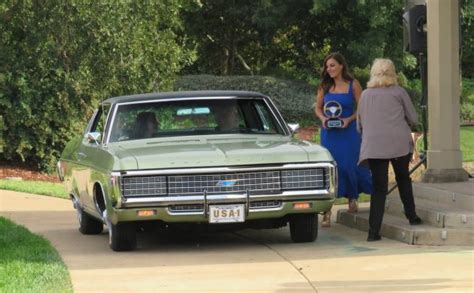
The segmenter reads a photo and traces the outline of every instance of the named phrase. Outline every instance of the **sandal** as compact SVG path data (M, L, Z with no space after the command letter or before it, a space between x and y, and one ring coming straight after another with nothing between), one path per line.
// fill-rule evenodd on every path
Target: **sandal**
M350 199L348 205L349 206L348 211L350 213L357 213L358 211L358 203L356 199Z
M326 212L323 216L322 222L321 223L321 227L330 227L331 225L331 211L327 211L329 212Z

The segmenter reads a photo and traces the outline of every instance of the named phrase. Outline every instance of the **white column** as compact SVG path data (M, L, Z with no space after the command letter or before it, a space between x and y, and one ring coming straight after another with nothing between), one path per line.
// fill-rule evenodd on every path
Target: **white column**
M460 150L460 121L459 117L460 107L459 34L459 0L427 0L427 25L428 31L427 35L428 79L428 135L429 139L427 157L428 168L424 174L423 181L428 182L441 182L468 181L468 173L462 169L462 154Z

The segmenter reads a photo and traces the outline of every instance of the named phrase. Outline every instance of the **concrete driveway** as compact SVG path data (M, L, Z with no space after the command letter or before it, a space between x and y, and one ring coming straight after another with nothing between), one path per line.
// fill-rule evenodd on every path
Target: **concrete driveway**
M56 248L69 268L75 292L172 291L187 291L206 292L211 291L300 292L474 292L474 247L438 247L412 246L387 239L374 243L366 243L366 234L335 224L330 228L321 228L317 241L313 243L295 244L290 242L288 228L272 230L245 230L236 232L202 233L187 234L183 236L141 232L138 238L138 250L131 252L114 252L109 249L107 234L88 236L79 234L75 212L70 201L54 198L0 190L0 214L49 239Z

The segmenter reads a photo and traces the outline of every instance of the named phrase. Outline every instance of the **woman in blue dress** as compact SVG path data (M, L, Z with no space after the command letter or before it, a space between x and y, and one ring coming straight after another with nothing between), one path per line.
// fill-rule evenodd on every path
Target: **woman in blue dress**
M348 198L348 212L357 212L358 208L357 201L360 193L372 194L372 182L369 168L358 166L358 161L361 142L361 137L356 128L356 106L359 100L362 90L360 83L349 73L347 64L344 57L339 53L332 53L325 57L322 73L321 71L321 81L317 92L315 112L322 124L320 137L321 141L321 145L327 148L337 163L338 179L338 197L344 197ZM324 215L322 223L322 227L329 227L330 223L331 211ZM336 125L339 123L343 125Z

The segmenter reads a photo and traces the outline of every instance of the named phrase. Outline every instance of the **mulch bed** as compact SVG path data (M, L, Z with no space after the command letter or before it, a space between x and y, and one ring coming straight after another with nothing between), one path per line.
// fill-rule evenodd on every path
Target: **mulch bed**
M44 181L58 183L60 182L56 174L48 174L38 171L31 167L19 165L11 165L0 163L0 179L11 178L20 178L23 180Z
M307 126L309 127L305 127L298 130L297 137L300 139L305 140L312 141L315 134L319 131L319 127L317 126Z

